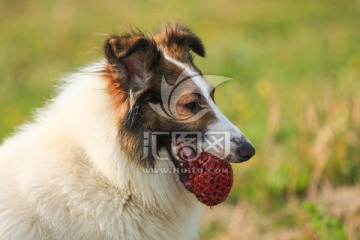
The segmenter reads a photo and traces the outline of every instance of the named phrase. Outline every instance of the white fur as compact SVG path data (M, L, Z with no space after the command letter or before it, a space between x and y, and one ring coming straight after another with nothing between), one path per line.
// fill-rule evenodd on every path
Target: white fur
M106 82L95 72L103 67L105 63L100 62L66 78L58 96L42 110L38 112L34 121L21 127L14 136L6 140L0 148L0 239L18 240L29 239L180 239L194 239L197 235L197 223L200 217L201 205L194 196L178 184L174 174L166 173L144 173L140 165L125 156L120 147L121 137L116 126L115 111L112 100L106 89ZM173 167L172 161L159 161L156 166Z

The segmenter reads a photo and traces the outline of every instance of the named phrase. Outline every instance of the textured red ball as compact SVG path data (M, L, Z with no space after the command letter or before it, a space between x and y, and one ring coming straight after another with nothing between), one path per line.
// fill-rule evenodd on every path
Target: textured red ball
M199 158L194 161L190 161L190 182L193 193L197 198L201 202L209 206L213 206L225 201L231 190L233 183L233 173L232 168L230 164L221 160L215 156L211 155L207 153L202 153Z

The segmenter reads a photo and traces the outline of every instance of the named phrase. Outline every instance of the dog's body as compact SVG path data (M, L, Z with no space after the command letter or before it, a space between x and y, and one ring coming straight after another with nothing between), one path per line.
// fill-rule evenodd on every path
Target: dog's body
M89 72L70 76L71 81L64 87L62 92L46 109L39 113L35 122L24 126L14 137L6 141L0 149L0 239L190 239L195 237L200 205L194 197L184 189L180 188L171 174L155 174L144 178L141 171L129 161L119 148L116 126L114 119L115 114L109 94L104 90L106 82L94 74L94 69L102 66L100 64L82 72ZM171 163L163 160L162 164Z
M179 179L172 174L144 173L142 163L134 159L138 159L138 148L127 147L127 143L136 146L138 135L131 139L134 129L126 129L127 121L122 121L131 113L132 99L119 100L119 94L112 92L119 87L111 87L114 82L114 70L103 70L112 67L110 52L106 52L107 61L102 61L66 78L58 96L48 104L46 108L38 112L34 121L21 127L14 136L6 140L0 148L0 239L149 239L194 239L197 235L197 225L201 214L201 205L191 193L179 184ZM152 161L153 167L173 168L175 164L171 161ZM116 105L120 102L125 105L120 108ZM146 52L151 51L147 48L140 51ZM126 64L126 71L131 72Z

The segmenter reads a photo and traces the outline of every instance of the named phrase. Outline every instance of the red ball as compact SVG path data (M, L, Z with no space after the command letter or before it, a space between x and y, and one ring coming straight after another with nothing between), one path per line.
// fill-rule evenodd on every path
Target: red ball
M200 202L209 206L213 206L225 201L231 190L233 183L233 173L232 168L230 164L221 160L215 156L211 155L207 153L202 153L199 158L194 161L190 161L190 182L192 190L194 194Z

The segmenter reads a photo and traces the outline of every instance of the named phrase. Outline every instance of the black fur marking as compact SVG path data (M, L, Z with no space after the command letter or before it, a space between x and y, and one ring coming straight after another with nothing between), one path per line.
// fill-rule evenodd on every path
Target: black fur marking
M156 97L154 96L152 91L149 90L145 92L138 98L125 117L123 125L120 129L120 134L129 138L132 138L136 146L136 153L140 154L137 157L141 159L143 154L144 144L144 132L150 132L149 127L149 119L148 121L149 113L147 112L148 104L149 102L153 102ZM149 166L153 166L155 159L150 153L146 159L145 165Z
M130 109L125 118L124 124L123 126L124 130L132 132L141 131L142 131L146 121L146 116L145 118L146 112L146 107L153 97L152 96L151 91L146 91L138 98L134 104Z

